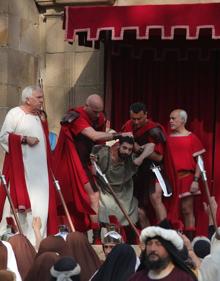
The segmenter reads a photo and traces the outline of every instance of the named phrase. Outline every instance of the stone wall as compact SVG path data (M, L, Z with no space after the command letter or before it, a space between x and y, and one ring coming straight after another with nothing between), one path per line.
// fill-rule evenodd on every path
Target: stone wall
M18 104L21 91L25 86L38 83L38 79L42 78L45 95L45 105L48 116L50 130L58 134L60 129L59 122L61 117L68 108L76 105L83 104L87 96L92 93L97 93L103 96L103 49L95 50L91 48L81 47L76 43L70 45L64 41L64 32L62 28L62 19L59 17L49 17L45 22L39 13L34 0L0 0L0 128L8 110ZM0 156L0 165L2 162L3 152L1 149ZM46 11L53 13L56 11Z
M19 98L21 90L25 85L31 84L35 84L37 80L39 47L39 14L34 1L26 0L19 1L15 0L0 0L0 125L1 125L7 111L12 107L16 106L19 102ZM0 162L2 158L2 152L1 154Z
M66 110L70 107L79 105L84 103L86 98L89 94L96 93L103 95L103 85L104 81L103 74L104 65L103 58L103 49L97 50L90 48L78 46L77 42L72 45L64 41L64 32L62 29L62 19L58 17L59 18L48 17L45 23L42 19L40 22L41 36L41 54L42 52L40 71L42 75L45 94L45 103L51 130L58 133L60 127L59 124L60 119Z

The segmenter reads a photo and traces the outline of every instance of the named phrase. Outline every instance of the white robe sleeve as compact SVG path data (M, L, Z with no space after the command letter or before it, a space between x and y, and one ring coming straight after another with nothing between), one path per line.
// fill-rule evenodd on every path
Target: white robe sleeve
M208 281L219 281L220 271L220 240L216 239L214 235L211 241L211 251L210 255L206 256L203 260L200 267L200 271L203 279L201 280Z
M17 111L17 108L12 108L7 114L4 121L0 134L0 143L3 148L7 153L8 151L8 141L9 133L12 133L16 131L16 127L19 119L19 115Z

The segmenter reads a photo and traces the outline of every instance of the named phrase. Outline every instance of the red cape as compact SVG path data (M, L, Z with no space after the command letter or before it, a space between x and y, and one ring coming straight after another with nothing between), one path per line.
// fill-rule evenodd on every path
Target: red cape
M79 108L69 110L69 111L73 110L79 114L79 116L69 123L62 125L58 140L54 154L54 172L56 177L59 181L64 198L74 223L74 227L79 231L85 231L90 229L90 222L89 215L95 214L94 210L92 209L89 197L84 186L89 180L87 175L83 167L74 143L74 137L79 135L82 131L84 129L88 127L93 127L93 124L83 107L77 107ZM104 129L104 115L100 114L95 130L100 131ZM62 205L59 203L59 214L64 216ZM89 159L89 154L85 164L88 165Z
M61 190L70 213L74 222L74 227L79 231L85 231L90 228L90 224L89 215L95 213L90 206L90 200L84 186L88 181L88 179L83 168L77 152L70 132L67 127L63 126L61 129L57 145L54 154L54 171L56 179L58 179L60 184ZM60 215L64 215L62 206L60 201L58 211Z
M8 144L10 153L6 153L4 162L3 167L3 173L5 176L7 183L10 183L10 195L14 205L15 209L19 211L19 210L24 211L22 210L30 211L31 207L26 185L25 181L24 170L24 166L22 157L21 140L21 136L11 133L8 138L9 142ZM5 187L1 186L0 199L0 214L2 219L3 210L6 197L6 193L4 188Z
M69 111L73 110L78 113L79 113L79 119L78 117L75 121L74 119L74 126L70 123L68 127L74 135L75 136L76 136L84 129L88 127L93 127L95 130L100 131L105 131L105 118L103 113L101 112L99 113L99 117L97 121L97 126L98 127L94 128L93 123L90 119L87 113L84 109L84 107L79 107L75 109L70 109Z
M154 121L148 120L148 121L145 125L137 129L134 128L132 124L133 124L131 120L128 120L124 125L122 129L123 132L132 132L134 136L134 138L136 138L140 137L147 131L156 127L158 127L158 124L153 122Z

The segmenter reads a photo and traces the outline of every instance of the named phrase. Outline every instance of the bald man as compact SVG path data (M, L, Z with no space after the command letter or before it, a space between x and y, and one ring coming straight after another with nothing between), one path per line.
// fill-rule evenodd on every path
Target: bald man
M90 170L90 154L94 144L115 139L118 137L118 133L111 133L105 132L105 118L103 112L103 100L99 95L93 94L88 97L84 106L79 107L69 110L60 123L62 124L61 131L55 153L56 175L60 181L64 196L66 201L70 207L77 230L83 231L89 228L93 229L94 236L98 236L99 227L98 220L99 193ZM85 214L90 214L90 223L85 215Z
M202 155L205 151L204 147L198 137L190 131L186 129L187 115L186 111L182 109L174 109L170 114L170 125L171 133L168 138L170 144L170 148L174 163L175 169L177 173L178 187L178 195L180 199L181 212L184 220L185 228L185 234L192 240L194 235L195 230L194 201L194 196L200 194L199 183L200 171L199 167L197 163L197 156Z

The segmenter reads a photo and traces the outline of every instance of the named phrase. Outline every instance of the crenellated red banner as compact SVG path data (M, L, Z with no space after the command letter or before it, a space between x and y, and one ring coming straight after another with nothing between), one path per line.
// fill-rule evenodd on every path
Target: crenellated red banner
M174 39L175 29L184 29L186 32L186 39L198 39L201 29L210 29L212 34L212 39L220 39L220 3L211 3L209 4L188 4L166 5L154 5L132 6L112 6L96 7L92 6L88 7L65 7L65 20L64 24L65 28L65 39L68 41L75 41L76 33L81 32L87 32L87 40L92 41L98 40L99 38L100 31L105 30L112 30L112 40L122 40L124 35L124 31L129 30L136 30L136 39L149 39L149 31L157 29L161 30L161 39Z

